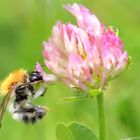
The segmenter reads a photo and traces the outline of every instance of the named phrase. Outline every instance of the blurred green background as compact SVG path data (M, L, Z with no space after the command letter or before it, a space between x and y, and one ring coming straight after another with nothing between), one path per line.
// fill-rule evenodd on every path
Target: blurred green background
M138 0L66 0L0 0L0 79L3 79L7 74L16 69L20 68L24 68L31 71L34 67L36 61L43 62L42 51L42 41L47 40L51 32L52 27L58 19L62 19L63 22L68 22L70 21L75 22L74 18L67 12L63 9L62 4L77 2L83 4L88 7L91 11L97 15L100 20L107 26L112 25L119 29L119 34L124 42L125 48L133 58L133 64L131 69L128 69L112 82L105 92L105 107L107 140L119 140L123 138L134 136L140 136L140 84L139 80L140 64L140 1ZM90 99L78 102L65 104L57 104L58 100L63 97L69 96L72 94L70 89L60 83L51 86L47 91L45 96L36 101L42 104L47 105L50 109L48 115L41 121L34 125L27 125L14 121L8 113L6 113L3 121L2 128L0 131L0 140L56 140L55 133L55 128L58 123L63 122L67 123L71 121L78 121L84 123L95 131L95 133L98 133L98 123L96 99Z

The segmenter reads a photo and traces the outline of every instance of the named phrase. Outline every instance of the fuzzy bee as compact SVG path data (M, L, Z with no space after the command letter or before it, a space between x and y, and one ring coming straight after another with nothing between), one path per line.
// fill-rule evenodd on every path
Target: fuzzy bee
M9 74L3 81L0 85L0 91L1 95L4 95L2 102L0 106L0 125L3 118L4 113L8 105L9 111L10 112L13 118L14 119L22 121L25 123L34 123L38 120L42 118L46 113L47 112L47 108L45 107L34 105L31 103L31 99L35 99L43 95L47 89L43 81L42 77L39 72L36 71L28 72L26 70L22 69L20 69ZM37 89L36 87L37 85Z

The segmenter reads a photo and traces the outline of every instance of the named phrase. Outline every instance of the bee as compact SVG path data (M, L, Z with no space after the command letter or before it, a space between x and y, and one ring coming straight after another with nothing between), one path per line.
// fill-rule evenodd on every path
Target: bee
M19 69L9 74L3 81L0 85L0 91L2 95L4 95L2 102L0 106L0 124L1 124L5 110L6 110L7 106L9 106L9 111L14 119L17 120L22 121L25 123L34 123L38 120L42 118L46 113L48 109L45 107L44 107L37 105L33 105L31 101L31 99L35 99L41 96L45 93L47 88L40 73L36 71L29 72L23 69ZM37 86L37 88L34 87ZM11 104L10 102L11 100Z

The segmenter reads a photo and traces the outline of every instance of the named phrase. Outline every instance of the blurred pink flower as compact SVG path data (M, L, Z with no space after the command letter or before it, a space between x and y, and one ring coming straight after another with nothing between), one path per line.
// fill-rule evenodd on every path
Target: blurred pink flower
M43 54L45 60L45 64L53 73L58 79L66 83L70 87L74 87L79 88L85 91L91 88L101 88L105 86L109 80L109 79L114 77L118 75L122 70L124 70L128 63L128 56L127 52L123 50L123 44L120 38L116 34L111 27L106 28L98 19L95 15L91 14L90 11L83 6L76 4L64 6L68 11L74 15L77 21L78 26L74 25L70 23L64 24L59 21L55 25L52 30L52 37L48 41L43 43L44 47ZM42 69L40 64L37 65L37 70L41 72L42 76L46 78L45 73Z

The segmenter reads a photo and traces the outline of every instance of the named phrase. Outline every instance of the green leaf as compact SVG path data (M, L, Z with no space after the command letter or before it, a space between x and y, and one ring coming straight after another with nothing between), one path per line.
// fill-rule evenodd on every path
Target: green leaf
M121 140L140 140L140 137L132 137L123 139Z
M88 128L84 125L80 123L75 122L71 122L73 123L69 123L71 124L68 126L72 133L75 139L76 140L97 140L97 138L95 134L94 134L90 128Z
M67 97L61 98L62 99L58 100L58 104L67 103L75 102L85 100L87 99L87 96L69 96L71 97Z
M88 128L84 125L76 122L72 122L67 125L63 124L59 124L56 128L56 134L57 140L97 140L97 139L96 135L92 132L92 130Z
M56 134L57 140L74 140L74 138L71 132L68 127L63 124L59 124L58 126L57 124L56 130Z

